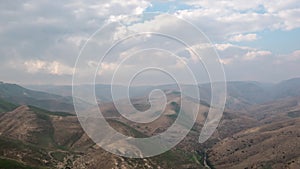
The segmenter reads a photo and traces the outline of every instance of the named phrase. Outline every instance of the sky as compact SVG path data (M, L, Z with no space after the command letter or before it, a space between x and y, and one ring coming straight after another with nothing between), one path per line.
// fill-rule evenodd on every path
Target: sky
M239 80L248 81L276 82L300 76L300 4L298 0L272 0L268 1L258 0L249 1L243 0L187 0L183 1L173 0L130 0L126 1L108 0L68 0L64 1L54 0L42 0L38 1L28 0L1 0L0 5L0 81L22 84L71 84L74 71L80 78L77 83L88 83L92 69L96 71L96 83L109 83L115 76L119 83L127 83L130 76L134 76L137 71L147 67L163 67L183 82L190 80L185 73L194 73L198 82L206 81L209 74L213 77L218 68L211 68L205 76L205 70L187 47L169 38L159 36L155 33L169 34L187 40L193 49L201 50L203 57L213 58L219 56L218 60L214 60L217 66L223 66L227 81ZM167 83L173 78L165 73L152 69L136 78L139 82L148 83ZM121 43L109 53L105 59L99 60L104 53L115 43L134 33L141 33L143 32L155 32L151 34L144 34L140 37L134 37ZM207 52L204 46L208 43L216 52ZM192 30L191 25L200 29L199 33ZM80 63L75 64L79 55ZM94 34L97 30L99 34ZM114 76L117 69L118 73Z

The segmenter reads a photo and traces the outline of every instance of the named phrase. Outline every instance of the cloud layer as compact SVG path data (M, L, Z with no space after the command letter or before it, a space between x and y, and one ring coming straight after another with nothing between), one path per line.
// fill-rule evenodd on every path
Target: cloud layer
M1 62L0 71L5 73L0 75L0 80L21 83L43 83L70 84L72 77L73 68L80 50L90 35L107 23L114 21L119 21L125 25L118 24L110 28L98 39L93 42L98 51L103 51L109 46L111 41L119 40L136 31L163 32L173 31L180 36L184 36L192 42L199 42L198 37L186 31L184 23L164 18L162 14L157 13L153 14L146 20L142 20L137 16L131 16L145 13L151 6L163 4L169 4L172 12L177 17L185 19L199 28L211 39L217 50L225 67L226 73L229 80L253 80L276 81L296 76L300 76L299 72L300 54L299 49L289 53L272 51L263 47L256 48L254 44L264 40L263 31L278 31L287 32L300 29L300 3L296 0L265 1L259 0L250 1L224 0L189 0L182 2L151 1L143 0L117 1L102 1L90 0L86 1L68 0L63 2L56 0L49 0L35 1L31 0L19 1L2 0L0 4L0 46ZM113 57L100 64L99 76L103 76L98 83L105 83L121 58L140 49L136 48L127 48L125 44L123 48L119 48ZM189 56L189 52L175 45L169 47L160 40L153 39L142 45L151 47L156 43L161 43L174 52L181 54L184 61L189 62L185 56ZM99 66L96 58L87 58L87 63L95 67ZM179 69L182 63L175 61L171 63ZM129 64L138 66L148 59ZM300 39L300 34L295 34L294 38ZM161 64L167 64L161 56ZM274 40L281 40L276 38L276 33L274 33ZM158 57L146 56L159 59ZM98 52L92 50L88 52ZM175 4L177 8L173 8Z

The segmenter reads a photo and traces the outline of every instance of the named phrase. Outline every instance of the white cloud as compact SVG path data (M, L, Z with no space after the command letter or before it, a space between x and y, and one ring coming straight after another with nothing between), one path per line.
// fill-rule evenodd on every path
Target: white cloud
M253 41L257 40L258 36L257 38L257 34L243 34L245 35L241 34L237 34L239 35L235 35L231 37L230 38L229 40L234 42L249 41Z
M25 61L24 65L25 65L28 72L31 73L35 73L41 70L41 69L45 69L46 62L37 60L35 61Z
M99 17L115 15L115 16L127 14L128 15L132 15L141 14L147 7L151 5L149 1L141 0L120 1L116 0L104 0L100 1L93 0L89 1L72 1L66 4L67 7L72 10L72 11L76 16L78 18L83 18L87 16L88 15L90 15L94 17Z
M221 62L224 64L231 64L234 62L239 62L250 61L254 60L261 59L261 56L268 56L272 55L272 52L270 51L264 50L260 50L258 49L245 46L241 46L235 45L228 43L224 44L217 44L215 45L217 50L218 50L221 57Z
M266 1L260 0L260 3L263 4L266 10L271 13L279 13L277 12L282 11L292 9L300 8L300 5L298 0L284 0L270 1Z
M257 49L246 46L242 46L236 45L229 43L221 43L219 44L215 44L216 49L221 52L223 51L235 49L239 50L248 51L255 50Z
M242 59L236 59L228 64L224 65L226 73L228 79L237 80L247 80L270 81L280 81L284 79L287 79L295 77L299 77L300 52L297 50L288 54L271 54L268 52L256 52L256 54L266 56L264 55L269 55L266 57L259 57L257 56L254 60L250 61L246 61ZM249 55L254 55L255 53L254 51Z
M25 69L26 67L27 72L32 73L48 73L54 75L71 75L73 72L73 68L72 68L61 63L57 61L47 62L48 61L36 60L29 60L24 62Z
M73 44L78 47L81 47L83 43L87 41L88 40L87 36L72 35L70 36L69 36L65 38L66 42Z
M220 59L220 62L224 65L228 65L232 63L233 59L234 58L229 58L225 59Z
M188 4L199 7L210 8L227 8L235 10L243 10L254 9L258 7L261 3L261 1L257 0L250 1L244 0L217 0L213 1L209 0L186 0L185 2Z
M187 19L198 26L203 32L207 34L207 36L215 41L222 41L227 40L227 37L231 37L235 35L242 34L248 34L251 32L256 32L261 31L267 29L276 29L281 28L282 24L285 21L274 15L266 13L241 13L229 10L225 8L223 9L198 9L186 10L178 11L178 15L182 17Z
M282 64L288 62L295 62L300 61L300 50L296 50L289 54L279 55L274 62L274 63L278 64Z
M300 50L297 50L293 52L289 57L289 59L293 61L298 60L299 62L300 58Z
M100 65L99 71L98 73L99 75L110 74L117 69L118 65L119 64L113 63L102 62Z
M186 31L185 23L158 14L152 18L144 21L137 17L129 17L133 14L142 14L153 1L143 0L118 1L105 0L101 1L93 0L86 1L68 0L63 3L57 0L34 1L30 0L22 2L3 0L0 4L0 44L1 64L7 66L8 61L22 60L27 72L32 74L47 73L51 75L69 75L72 71L72 66L75 61L81 46L92 33L97 30L105 23L116 21L127 23L128 27L116 26L103 33L100 38L95 40L96 51L88 51L96 55L107 48L105 43L109 40L119 40L127 36L132 31L150 31L168 33L184 37L192 42L196 42L203 37L198 37L192 32ZM194 6L189 9L175 11L175 15L186 19L200 28L210 38L216 43L216 49L220 52L221 62L227 66L239 67L239 65L249 64L253 61L261 62L267 58L270 63L278 62L290 65L286 62L299 61L299 51L279 57L264 49L256 49L229 43L232 42L255 41L258 37L260 31L271 30L283 30L288 31L293 29L300 28L300 4L298 0L285 0L271 1L255 0L251 1L243 0L188 0L181 2ZM157 38L151 41L147 41L151 34L142 41L134 40L122 46L111 55L112 59L104 62L100 71L102 75L113 70L116 66L116 62L138 49L127 47L132 45L139 46L139 50L148 47L158 48L163 46L174 53L185 50L177 44L162 40ZM196 60L195 56L187 53L187 62ZM147 64L158 57L153 58L149 57L143 60ZM172 64L182 68L181 61ZM160 64L164 65L168 61L162 60ZM90 62L89 66L95 66L95 63ZM204 47L196 43L191 45ZM86 58L91 61L96 58ZM135 64L142 64L137 60ZM10 68L15 70L16 66ZM20 75L24 72L20 71Z
M243 58L245 60L252 60L258 57L263 56L268 56L272 54L270 51L249 51L251 52L247 52Z
M295 0L266 1L260 0L249 1L243 0L218 0L214 1L208 0L189 0L184 2L197 7L198 8L178 11L177 14L181 17L186 18L196 24L201 29L211 38L216 41L223 40L227 40L226 37L231 37L231 41L254 40L258 38L254 36L255 32L266 30L288 30L300 28L299 14L300 8L299 1ZM240 37L232 37L240 35Z
M181 59L176 59L176 61L175 68L180 69L188 67L187 66L187 59L183 59L185 58Z
M299 28L300 26L300 10L299 8L297 9L293 9L281 11L277 14L285 21L283 21L284 29L289 30L296 29L294 28Z
M235 45L228 43L224 44L215 44L216 49L220 51L223 51L229 48L229 47L233 47Z
M209 0L186 0L185 3L195 6L203 8L227 9L232 10L246 12L254 12L258 11L263 12L276 13L283 10L299 8L300 6L298 2L298 0L272 0L274 1L254 0L250 1L246 0L217 0L213 1Z

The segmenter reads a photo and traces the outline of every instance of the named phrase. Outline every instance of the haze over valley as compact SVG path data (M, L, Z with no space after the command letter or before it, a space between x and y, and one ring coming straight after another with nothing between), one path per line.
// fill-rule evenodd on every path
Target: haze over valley
M171 150L159 156L142 159L133 159L116 156L105 151L95 144L82 129L72 108L68 110L66 105L72 105L72 99L67 95L69 87L51 86L36 86L39 90L50 91L54 89L59 92L64 90L64 96L28 89L18 85L4 83L0 84L1 97L0 114L1 165L14 166L21 168L69 168L96 168L100 166L106 168L203 168L207 165L211 168L298 168L300 164L299 144L300 140L299 124L300 120L300 93L296 92L300 85L300 79L295 78L275 84L265 84L257 82L228 82L228 97L226 107L219 125L212 137L203 144L198 143L198 138L206 118L210 106L208 101L202 100L196 103L200 105L195 125L184 140ZM168 104L162 115L153 122L144 124L140 123L133 123L120 115L114 106L113 102L103 99L106 102L101 102L101 95L98 95L100 109L111 126L118 131L126 135L136 137L149 137L165 131L174 121L180 108L180 92L173 89L170 85L156 87L165 91L168 100ZM149 104L143 95L153 87L139 87L136 97L132 97L132 104L139 110L149 109ZM208 88L204 88L209 84L199 85L202 93L208 93ZM106 87L101 88L102 85L97 85L99 91L106 91ZM54 106L57 110L50 108Z

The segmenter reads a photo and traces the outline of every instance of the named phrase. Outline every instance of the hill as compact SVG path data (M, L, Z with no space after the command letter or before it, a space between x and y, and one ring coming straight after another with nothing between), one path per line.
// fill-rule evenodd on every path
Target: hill
M233 81L227 82L227 100L226 107L230 109L241 110L246 110L253 105L257 105L273 101L284 98L298 96L300 95L300 78L296 78L284 81L275 84L269 83L263 83L252 81ZM147 86L131 86L129 89L131 97L135 98L139 97L143 97L149 94L152 90L156 89L160 89L164 91L177 91L179 90L176 84L168 84L170 85ZM31 89L65 96L72 96L72 86L64 85L66 86L52 85L28 85L27 87ZM111 85L97 84L96 83L95 88L96 95L98 100L108 102L112 101L111 90ZM199 84L199 88L201 100L205 101L209 103L210 97L210 88L211 84L209 83L207 84ZM124 86L118 85L113 88L118 91L126 91L128 87ZM81 85L76 87L83 90L88 87L94 87L91 85ZM117 99L123 99L125 95L121 94L125 92L118 92ZM191 86L187 85L183 86L188 89Z
M300 125L300 118L296 118L275 123L273 123L252 128L242 131L227 138L221 141L212 147L208 152L209 160L214 168L228 168L232 169L249 168L293 168L295 169L300 167L300 133L299 129Z
M71 97L65 97L57 95L38 91L30 90L15 84L1 83L0 84L0 99L5 100L14 104L19 105L31 105L45 109L52 111L56 111L73 112L74 110Z
M179 146L180 148L175 148L159 156L145 159L131 159L116 156L105 151L94 144L82 129L76 117L71 114L52 112L31 106L22 105L11 111L0 114L0 159L8 159L7 163L11 162L16 164L33 168L37 168L41 167L46 168L95 168L99 166L106 168L142 168L148 166L147 168L203 168L198 159L202 158L195 152L195 147L185 148L180 147L181 146L186 147L190 142L189 138ZM119 118L107 120L110 125L123 134L134 137L149 136L144 127L138 127L130 125ZM164 118L156 123L156 128L163 127L166 119Z
M180 103L188 100L190 104L200 104L196 123L186 137L176 147L165 153L155 157L143 159L132 159L116 156L105 151L92 142L82 129L76 117L69 113L50 111L33 106L20 105L16 101L12 103L5 99L0 99L0 145L0 163L4 161L10 165L21 165L22 167L71 168L79 169L84 168L119 168L201 168L235 168L287 168L296 169L300 167L300 147L299 143L300 107L299 79L292 79L275 84L267 84L255 82L229 82L228 87L228 97L227 106L217 129L211 138L203 144L198 143L199 134L207 117L210 106L206 101L209 97L210 84L199 85L203 100L199 101L191 99L180 100L181 95L173 85L160 86L166 93L168 103L161 116L151 123L134 123L120 115L113 102L109 102L109 95L104 98L104 102L98 103L101 111L108 122L114 129L128 136L135 137L147 137L155 135L167 130L175 121L181 108ZM151 86L142 86L137 89L131 99L133 105L136 109L144 111L150 108L147 92L157 87ZM48 99L56 99L59 103L64 96L53 95L43 92L31 91L27 96L22 96L23 99L32 99L28 96L37 97L42 101L44 96ZM6 88L1 94L18 98L17 94L29 90L18 86L7 85L17 90L9 94L14 89ZM109 92L110 86L101 86L98 90L106 91L100 94ZM128 112L134 113L139 117L136 113L125 107ZM123 101L121 96L118 102Z

